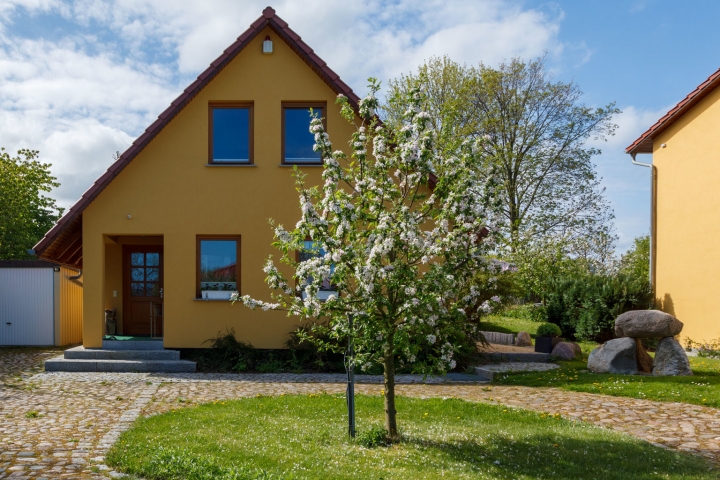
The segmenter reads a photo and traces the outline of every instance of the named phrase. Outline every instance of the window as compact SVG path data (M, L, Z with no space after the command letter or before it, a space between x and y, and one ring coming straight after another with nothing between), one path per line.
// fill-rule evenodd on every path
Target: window
M325 250L311 240L304 240L304 251L298 253L298 261L301 262L316 257L323 257L325 254ZM325 278L322 283L318 292L317 297L322 300L326 300L331 294L336 294L336 288L331 283L329 278ZM303 290L301 293L302 298L305 298L305 293ZM334 271L334 264L331 268L331 275Z
M239 280L240 276L239 260L240 256L240 236L197 236L197 298L205 299L228 300L234 292L239 292L240 288Z
M324 119L326 108L326 103L295 103L283 102L282 107L282 164L321 164L321 154L312 150L315 143L314 136L309 130L311 120L310 111Z
M209 164L253 164L253 133L252 129L253 117L252 103L220 103L210 104L209 117Z

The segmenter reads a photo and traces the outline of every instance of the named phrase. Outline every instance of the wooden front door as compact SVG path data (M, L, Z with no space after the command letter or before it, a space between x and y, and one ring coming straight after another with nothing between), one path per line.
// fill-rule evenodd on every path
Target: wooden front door
M127 245L123 247L123 322L125 335L149 335L161 337L163 333L163 247L156 245L141 245L137 246ZM151 333L151 326L155 330Z

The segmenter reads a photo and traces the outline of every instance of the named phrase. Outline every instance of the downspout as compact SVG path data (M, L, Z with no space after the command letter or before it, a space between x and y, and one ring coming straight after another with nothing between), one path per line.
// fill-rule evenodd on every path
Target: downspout
M650 214L649 255L649 280L654 295L655 289L654 274L654 262L655 230L655 197L654 193L655 175L655 166L651 163L645 163L636 161L636 157L637 153L631 153L631 160L634 165L650 168ZM653 304L654 302L654 296L653 294Z
M77 280L81 278L83 273L80 269L78 274L73 276L69 276L68 279L73 280Z

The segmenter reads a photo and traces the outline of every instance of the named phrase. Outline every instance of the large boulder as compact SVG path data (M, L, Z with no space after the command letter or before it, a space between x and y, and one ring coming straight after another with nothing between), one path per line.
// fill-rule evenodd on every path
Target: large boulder
M551 355L563 360L573 360L582 356L582 352L581 348L577 343L571 342L560 342L554 346Z
M648 338L653 338L672 337L677 335L682 331L683 323L673 316L664 312L657 310L638 310L625 312L616 318L615 323L615 333L617 337Z
M661 339L658 343L656 350L654 361L654 367L652 373L655 376L688 376L693 375L689 363L688 358L686 353L678 341L672 337L667 337Z
M636 341L632 338L617 338L609 341L593 350L590 354L588 361L588 369L593 372L598 373L631 374L638 374L636 359Z
M515 341L515 345L518 346L532 346L532 340L530 334L527 332L520 331L516 336Z

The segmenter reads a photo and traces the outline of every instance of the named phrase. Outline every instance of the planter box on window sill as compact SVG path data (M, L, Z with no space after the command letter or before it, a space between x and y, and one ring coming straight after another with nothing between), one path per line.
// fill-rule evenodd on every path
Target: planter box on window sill
M228 291L201 291L201 299L214 300L230 300L232 294L238 292Z

